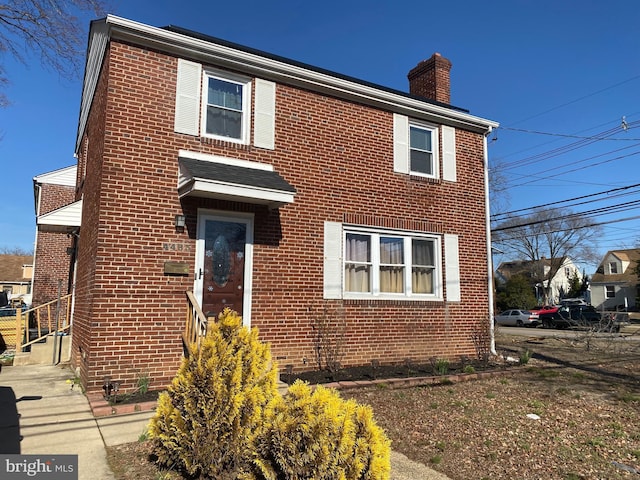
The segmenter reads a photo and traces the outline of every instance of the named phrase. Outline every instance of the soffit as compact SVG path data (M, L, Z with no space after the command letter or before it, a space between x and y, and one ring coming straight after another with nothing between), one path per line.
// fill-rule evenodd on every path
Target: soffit
M70 232L80 227L81 226L82 200L76 202L52 211L37 218L37 223L39 231L56 232Z

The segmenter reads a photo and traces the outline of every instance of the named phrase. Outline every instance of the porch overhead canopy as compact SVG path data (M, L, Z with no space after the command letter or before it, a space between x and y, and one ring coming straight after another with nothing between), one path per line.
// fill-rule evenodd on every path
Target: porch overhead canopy
M267 205L271 208L276 208L293 202L296 190L269 165L252 162L223 162L203 160L179 156L179 170L178 189L180 197L190 196L212 198L250 203Z
M52 211L46 214L40 215L37 219L37 226L40 231L55 232L70 232L80 227L81 226L82 200L73 203Z

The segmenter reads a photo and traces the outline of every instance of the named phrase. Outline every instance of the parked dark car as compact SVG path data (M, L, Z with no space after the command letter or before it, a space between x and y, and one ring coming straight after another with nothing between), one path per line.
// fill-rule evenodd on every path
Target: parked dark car
M618 331L620 327L619 323L608 316L603 316L592 305L567 305L559 307L556 312L550 312L540 313L539 317L544 328L556 328L560 329L567 328L586 328L598 331Z

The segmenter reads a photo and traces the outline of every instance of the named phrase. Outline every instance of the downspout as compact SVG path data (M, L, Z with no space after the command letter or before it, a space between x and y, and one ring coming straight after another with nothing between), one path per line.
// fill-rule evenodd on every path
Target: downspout
M490 211L488 163L488 145L487 138L493 129L490 126L483 139L484 174L485 192L486 233L487 262L488 296L488 301L490 344L490 351L492 355L496 355L494 321L493 323L494 313L494 287L493 270L491 238L490 215Z
M36 182L34 177L34 191L35 215L36 223L34 243L33 249L32 272L30 289L31 299L31 305L28 307L32 308L33 306L34 283L36 270L38 238L39 234L38 223L38 219L40 215L41 199L42 186Z

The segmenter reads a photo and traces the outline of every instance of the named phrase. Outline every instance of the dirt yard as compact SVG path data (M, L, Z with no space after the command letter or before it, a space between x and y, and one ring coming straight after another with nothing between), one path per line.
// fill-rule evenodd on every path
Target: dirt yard
M452 479L624 479L639 478L636 469L640 469L640 341L618 340L579 333L575 339L538 336L534 328L528 337L497 335L497 347L500 357L512 356L518 359L525 350L532 354L531 360L526 364L489 379L431 386L396 389L383 385L343 393L373 407L378 423L384 427L393 442L392 448L447 475ZM172 473L161 471L148 460L149 446L146 441L111 448L110 461L118 479L182 478Z

